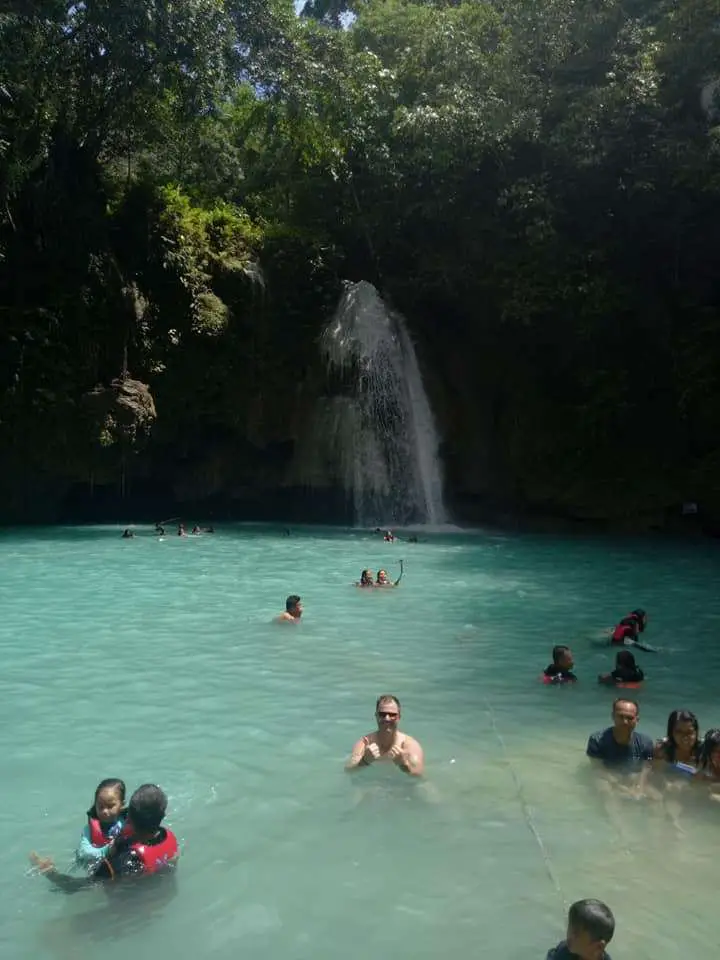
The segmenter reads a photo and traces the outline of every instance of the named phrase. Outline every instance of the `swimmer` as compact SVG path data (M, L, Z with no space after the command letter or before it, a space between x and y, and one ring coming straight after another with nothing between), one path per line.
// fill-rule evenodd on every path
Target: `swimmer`
M655 743L653 761L672 765L681 764L696 770L699 765L701 745L700 744L698 720L694 713L684 710L674 710L668 716L666 737Z
M87 825L84 827L76 853L76 862L87 867L97 865L110 851L113 842L122 832L126 819L125 799L126 789L124 781L117 778L109 778L100 782L96 788L93 805L87 812Z
M385 542L394 542L396 538L391 530L387 530L384 535L384 538L383 538Z
M546 960L611 960L604 947L612 940L615 929L615 919L609 907L600 900L586 899L573 903L569 909L566 939L548 952Z
M135 537L135 533L128 528L129 529L125 529L123 533L121 538L126 539L133 538Z
M633 646L648 652L656 652L653 647L640 641L637 636L646 630L648 616L643 609L637 609L625 617L612 629L610 641L611 645Z
M401 732L398 728L401 712L399 699L392 695L383 695L377 699L375 713L377 724L377 729L356 742L344 769L350 772L378 761L383 762L392 762L410 776L420 777L424 771L424 756L422 748L416 740Z
M360 580L355 582L354 585L359 588L372 588L376 586L373 577L373 571L369 569L366 569L361 572L361 576Z
M543 680L546 683L560 684L567 683L572 683L577 681L577 677L572 671L574 664L572 652L568 646L562 645L557 645L553 647L552 653L553 663L544 669Z
M111 849L101 861L97 863L88 877L80 878L58 873L52 859L39 857L35 852L30 857L31 863L56 886L68 893L74 893L93 885L99 881L118 880L124 877L154 874L171 870L175 867L179 856L178 842L172 831L160 825L166 814L167 796L157 785L145 784L134 792L129 802L126 828L128 835L116 838L111 843Z
M720 729L714 728L706 732L700 749L698 770L693 779L703 781L720 782Z
M184 523L180 523L177 530L177 534L179 537L183 537L187 536L187 535Z
M286 610L275 618L274 622L279 623L287 623L285 622L299 623L301 619L303 611L303 605L300 596L296 595L289 595L286 600Z
M391 581L388 576L386 571L382 569L378 571L375 586L378 587L397 587L402 579L404 571L404 561L400 559L400 575L396 581Z
M165 535L165 529L163 525L157 524L155 528L155 532L157 536L164 537Z
M611 685L621 685L629 683L636 684L643 682L644 676L642 669L637 666L634 656L629 650L620 650L616 656L616 665L612 672L598 677L598 682L602 684Z
M190 534L196 536L201 535L202 531L200 527L197 525L195 525Z

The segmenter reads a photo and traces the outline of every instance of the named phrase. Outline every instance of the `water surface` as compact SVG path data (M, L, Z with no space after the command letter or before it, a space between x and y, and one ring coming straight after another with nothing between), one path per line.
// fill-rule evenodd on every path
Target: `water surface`
M638 654L649 681L641 692L641 730L659 736L673 707L695 708L703 726L720 725L716 678L720 675L720 565L715 545L482 534L435 535L418 544L386 544L367 534L345 531L241 526L197 538L157 540L148 530L126 542L115 527L0 533L0 643L3 667L0 712L3 800L0 810L0 953L14 960L156 958L224 960L242 955L278 960L363 960L387 951L416 960L446 955L534 960L562 936L566 903L588 895L605 899L616 913L618 929L612 955L660 960L713 955L719 806L682 799L680 836L661 804L625 801L608 808L599 797L583 755L588 733L607 724L613 692L593 682L612 662L611 652L596 645L603 628L637 604L651 612L649 637L661 654ZM33 847L68 865L97 781L122 775L130 789L147 780L160 783L170 795L170 822L185 848L175 890L166 887L140 903L94 891L68 898L25 870ZM428 757L425 783L410 782L394 769L373 768L348 778L341 766L355 739L372 728L375 697L395 692L403 703L402 728L420 739ZM572 644L582 683L573 689L545 688L537 679L557 641ZM366 593L348 585L366 565L396 573L399 557L406 559L406 577L398 591ZM269 625L291 591L302 594L307 612L299 628Z

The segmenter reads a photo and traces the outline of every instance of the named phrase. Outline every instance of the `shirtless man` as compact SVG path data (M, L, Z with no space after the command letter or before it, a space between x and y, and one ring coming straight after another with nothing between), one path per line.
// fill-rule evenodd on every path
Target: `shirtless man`
M303 612L303 607L300 596L296 595L289 595L286 600L286 610L274 619L276 623L284 623L286 622L299 623Z
M383 695L377 700L376 707L377 730L361 738L354 746L350 757L344 768L349 772L377 761L392 762L410 776L421 776L424 771L424 757L422 748L418 742L398 729L401 712L399 700L393 695Z

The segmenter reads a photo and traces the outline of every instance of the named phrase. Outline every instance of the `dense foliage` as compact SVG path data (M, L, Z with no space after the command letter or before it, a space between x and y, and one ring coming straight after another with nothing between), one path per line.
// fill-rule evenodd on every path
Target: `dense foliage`
M316 338L345 278L373 280L409 318L442 429L449 486L455 502L515 503L582 518L660 517L685 500L698 500L706 517L720 519L720 83L720 10L715 0L310 0L298 17L290 0L125 0L14 0L0 12L0 433L3 516L49 517L67 497L155 490L162 500L249 499L291 483L293 447L319 384Z

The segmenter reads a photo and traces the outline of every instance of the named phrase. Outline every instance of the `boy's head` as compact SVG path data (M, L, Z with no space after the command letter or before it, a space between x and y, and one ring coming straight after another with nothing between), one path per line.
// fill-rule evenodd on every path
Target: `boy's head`
M167 797L163 790L154 784L144 784L137 789L131 797L128 807L128 818L135 830L140 833L145 833L157 831L166 814L167 802Z
M573 666L574 662L571 649L565 645L557 645L553 647L552 655L554 664L562 669L570 670Z
M593 899L585 899L573 903L569 911L568 919L567 942L569 951L583 960L602 960L607 945L613 937L615 926L615 919L609 907L601 901Z

